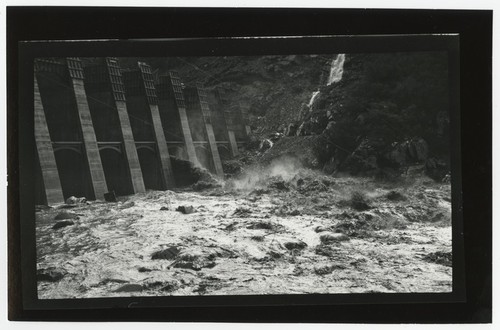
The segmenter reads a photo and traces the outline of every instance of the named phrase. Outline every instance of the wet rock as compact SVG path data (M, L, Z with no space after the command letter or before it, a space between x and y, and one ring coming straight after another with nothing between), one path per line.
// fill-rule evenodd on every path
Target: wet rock
M388 200L395 201L403 201L407 199L405 196L400 193L396 191L390 191L390 192L385 195L385 196Z
M125 209L130 208L134 206L135 206L135 202L132 201L130 202L125 203L118 208L120 209Z
M305 270L300 265L296 265L292 273L292 275L296 276L300 276L305 274Z
M317 267L314 267L314 270L315 274L320 275L325 275L329 274L333 272L333 268L329 266L321 266Z
M52 228L52 229L56 230L67 226L74 225L74 222L70 220L64 220L56 222Z
M269 139L265 139L261 141L259 147L259 151L264 152L273 147L273 142Z
M64 211L57 214L54 219L57 220L74 219L78 219L78 215L74 213L70 212L69 212Z
M434 158L430 158L426 161L425 166L425 172L428 176L436 181L442 181L445 176L449 173L449 168L448 164L444 161L440 159Z
M151 272L152 270L146 267L141 267L137 269L139 270L137 271L142 272Z
M271 134L270 133L269 138L273 143L282 138L285 135L282 133L276 132Z
M247 229L264 229L271 230L277 228L275 227L277 226L270 222L256 222L252 224L248 226L247 225Z
M267 253L267 254L271 260L281 259L283 256L283 254L276 251L272 251L272 250ZM267 258L266 256L265 258Z
M51 209L51 207L46 205L35 205L35 212L38 212L46 210Z
M346 158L342 164L342 170L349 170L352 174L364 173L368 173L377 169L378 169L377 158L377 151L380 147L378 142L367 139L364 139L358 146L351 155Z
M326 244L330 244L336 242L346 241L350 238L346 235L342 233L328 233L320 236L320 239L321 243Z
M291 250L302 250L306 248L307 246L307 244L306 243L302 241L296 240L297 241L292 241L286 242L283 244L286 249Z
M155 252L151 255L151 259L155 260L156 259L162 259L173 260L177 257L180 252L180 251L177 247L173 246L166 249L159 251Z
M184 254L179 256L177 260L173 266L175 268L192 269L192 270L199 271L204 268L212 268L216 266L214 259L216 259L216 254L206 255L198 255Z
M271 189L272 188L285 191L285 190L288 191L289 189L288 185L287 184L284 180L274 180L268 185Z
M84 197L78 197L72 196L68 198L67 198L65 202L67 204L82 204L87 202L86 198Z
M235 230L235 226L238 224L235 222L234 222L230 224L225 227L224 230L229 231L233 231Z
M301 214L299 210L296 209L292 210L290 213L289 211L289 215L293 216L297 216Z
M333 257L339 254L338 251L334 250L331 246L325 245L318 245L315 250L315 253L318 255L326 256L327 257Z
M167 211L170 209L168 207L164 206L160 208L160 211Z
M450 220L445 213L441 212L437 212L437 213L433 215L433 216L429 218L429 221L434 223L443 221L448 220Z
M176 211L180 212L184 214L190 214L195 212L195 210L193 206L180 206L178 207L177 207Z
M426 160L428 156L428 146L426 142L423 138L418 137L410 140L408 146L408 153L412 161L420 162Z
M450 267L452 267L452 252L445 252L437 251L439 252L430 253L424 256L423 260L439 264Z
M349 201L350 206L356 210L359 211L363 211L368 210L371 208L368 197L363 193L359 191L356 191L352 192L351 197Z
M328 187L323 183L317 180L313 180L309 182L300 186L298 190L302 193L307 192L323 192L328 191Z
M327 231L327 228L323 226L318 226L316 227L315 227L314 231L317 233Z
M326 275L331 273L335 270L342 269L346 269L346 267L342 265L334 264L335 265L330 265L316 266L314 269L315 274L320 275Z
M143 286L138 284L126 284L113 291L114 292L139 292L143 290Z
M294 123L290 123L285 131L285 136L295 136L297 132L298 126L298 125Z
M175 174L175 179L177 187L187 187L192 185L199 181L204 181L208 182L217 181L210 172L206 169L196 165L186 160L181 159L174 156L170 156L173 171Z
M171 281L173 282L164 282L164 284L160 289L161 291L166 292L171 292L177 290L179 286L177 282L175 282Z
M172 267L176 268L191 269L197 271L199 271L204 268L211 268L215 267L216 263L213 261L208 262L204 263L200 263L188 261L179 261Z
M265 189L257 188L258 189L254 189L251 193L252 194L258 195L258 196L269 193L269 190Z
M243 163L238 160L226 160L222 162L223 170L225 174L233 175L237 175L242 173L244 165L244 163Z
M322 171L327 174L330 174L334 173L337 168L337 164L338 166L336 159L333 157L327 161L324 165Z
M114 191L110 191L110 192L104 194L104 198L106 202L117 202L117 200L116 195Z
M259 242L262 242L263 241L265 237L263 236L252 236L251 239L252 240Z
M64 270L60 270L53 268L50 268L46 269L38 269L37 272L37 280L40 281L52 282L56 282L62 279L68 273Z
M249 216L252 212L249 208L242 207L238 207L234 212L233 214L234 216L245 217Z
M358 220L355 219L351 221L345 221L336 225L334 228L336 233L341 233L345 234L349 236L357 236L359 230L365 226L365 222L361 220L362 221Z
M205 180L201 180L192 185L192 189L196 191L200 191L209 189L220 188L222 187L222 184L214 180L207 181Z
M146 284L142 287L146 290L150 290L167 292L171 292L179 288L179 283L175 281L164 281L166 282L158 281L154 281L156 282L151 282Z

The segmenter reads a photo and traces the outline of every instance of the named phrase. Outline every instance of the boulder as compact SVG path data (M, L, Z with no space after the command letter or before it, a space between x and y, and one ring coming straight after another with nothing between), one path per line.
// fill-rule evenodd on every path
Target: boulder
M56 222L52 228L52 229L56 230L67 226L74 225L74 222L70 220L64 220Z
M67 204L82 204L87 202L86 198L84 197L78 197L72 196L68 198L67 198L65 202Z
M47 269L38 269L37 272L37 280L40 281L52 282L56 282L62 279L67 273L66 271L53 268L49 268Z
M298 128L297 124L293 123L290 123L285 131L285 136L295 136L297 132Z
M408 147L408 152L410 156L410 159L415 162L421 162L426 160L428 156L428 146L425 140L424 139L419 137L420 138L415 138L411 140L410 141Z
M426 161L425 166L425 172L428 176L437 181L442 181L445 176L449 173L449 167L446 162L440 159L434 158L430 158Z
M142 272L151 272L152 270L146 267L141 267L137 269L139 270L137 271Z
M407 199L406 197L399 192L393 190L386 194L385 196L388 200L395 201L403 201Z
M336 242L340 242L349 240L349 237L346 235L342 233L328 233L321 235L320 238L321 243L326 244L330 244Z
M269 139L265 139L261 141L259 147L259 151L264 152L273 147L273 142Z
M195 210L193 206L180 206L178 207L177 207L176 211L180 212L184 214L190 214L195 212Z
M327 231L327 230L328 229L323 226L319 226L315 227L314 231L317 233Z
M143 290L143 289L142 285L136 284L126 284L122 286L113 291L114 292L139 292Z
M116 196L114 191L110 191L110 192L104 194L104 198L106 202L117 202Z
M151 255L151 259L155 260L156 259L162 259L173 260L177 257L180 252L180 251L177 247L173 246L166 249L155 252Z
M74 213L70 212L69 212L64 211L57 214L54 219L57 220L74 219L78 219L78 215Z
M290 241L286 242L283 244L286 249L291 250L302 250L306 248L307 246L308 245L304 242L299 240L293 240L295 241Z

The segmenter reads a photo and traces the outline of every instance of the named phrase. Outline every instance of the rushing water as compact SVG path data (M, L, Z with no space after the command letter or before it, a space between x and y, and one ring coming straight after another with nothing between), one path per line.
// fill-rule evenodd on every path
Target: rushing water
M342 79L344 62L345 60L345 54L338 54L336 58L332 60L329 77L328 79L327 86L331 85L331 84L339 81Z
M314 105L315 100L319 94L320 92L319 90L314 92L313 93L309 102L308 105L309 108L312 108L313 103Z
M332 60L327 85L328 86L341 80L342 79L344 62L345 62L345 54L338 54L337 57ZM311 111L315 101L320 93L319 89L318 91L313 92L309 102L308 105L309 108Z

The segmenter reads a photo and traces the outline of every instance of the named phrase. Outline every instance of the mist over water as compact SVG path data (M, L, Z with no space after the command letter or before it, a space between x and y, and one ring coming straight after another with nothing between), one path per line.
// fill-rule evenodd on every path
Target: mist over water
M235 179L229 181L227 185L236 190L242 190L249 191L255 189L266 187L271 178L278 178L284 181L290 181L300 173L306 170L298 159L291 156L285 156L274 160L266 167L258 166L253 167L245 171L242 175Z

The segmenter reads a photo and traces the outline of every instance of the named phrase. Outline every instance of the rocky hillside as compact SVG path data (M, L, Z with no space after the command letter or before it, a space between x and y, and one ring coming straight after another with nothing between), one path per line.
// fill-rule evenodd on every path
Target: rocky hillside
M231 102L238 102L249 111L251 123L254 129L259 132L270 133L275 132L289 123L300 119L301 111L306 108L313 92L317 90L328 69L334 55L290 55L286 56L228 57L141 58L150 64L159 75L172 70L178 71L183 81L187 85L193 84L197 81L202 82L207 88L222 87L227 88L227 93ZM126 66L132 64L133 60L123 59L121 64Z
M429 174L439 180L448 173L449 143L449 108L447 54L436 52L422 53L362 54L346 54L340 62L337 54L240 57L144 58L159 75L173 69L178 71L186 85L199 81L209 88L220 86L226 88L231 102L238 102L249 111L252 128L257 139L273 138L273 154L279 157L280 136L316 136L317 143L314 147L315 159L307 161L328 172L347 171L352 173L394 175L402 174L411 164L426 164ZM286 153L291 155L290 141L283 141L286 145ZM126 66L134 61L124 58L121 64ZM294 152L302 154L303 150L298 149ZM332 74L336 77L331 82Z

